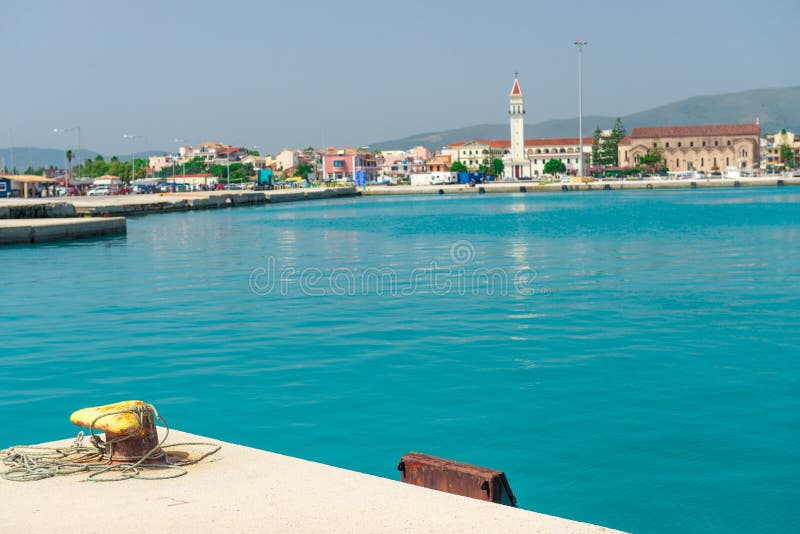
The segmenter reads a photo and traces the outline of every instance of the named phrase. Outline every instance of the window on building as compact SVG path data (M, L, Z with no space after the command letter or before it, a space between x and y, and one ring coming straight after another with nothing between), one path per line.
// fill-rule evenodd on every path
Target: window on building
M706 141L703 141L702 144L703 147L707 146L706 145Z
M730 165L729 164L729 159L730 158L726 157L726 166Z
M718 146L719 142L720 141L716 140L714 142L714 146Z
M729 139L727 142L727 146L731 146L731 142Z
M677 146L680 148L682 145L682 143L680 142L678 142Z
M701 167L705 166L704 165L704 158L701 158Z
M694 145L693 141L690 141L690 147L693 147Z
M679 161L680 160L676 158L676 168L679 168L680 166Z
M342 168L343 166L344 161L342 160L335 160L333 163L333 167L336 168Z

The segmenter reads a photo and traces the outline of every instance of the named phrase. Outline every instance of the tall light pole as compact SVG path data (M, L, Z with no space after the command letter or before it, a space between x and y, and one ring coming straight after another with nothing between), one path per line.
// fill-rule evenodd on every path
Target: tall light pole
M75 127L63 128L54 128L52 131L59 134L70 132L77 132L77 150L76 154L78 158L78 162L77 166L80 166L80 126L73 126ZM69 175L65 180L65 196L69 196Z
M185 161L186 157L180 155L180 149L182 145L181 144L185 142L185 140L180 138L174 138L174 142L178 147L178 153L177 155L181 158L183 177L185 183L185 174L186 176L185 167ZM174 172L173 175L173 183L175 182L174 177Z
M588 44L588 41L582 41L578 40L573 43L578 47L578 66L579 106L579 175L584 177L584 152L582 128L582 50L584 46Z
M135 180L135 145L136 144L132 143L132 158L131 156L132 168L131 181ZM123 139L129 139L132 141L136 139L140 139L143 137L139 135L123 134Z

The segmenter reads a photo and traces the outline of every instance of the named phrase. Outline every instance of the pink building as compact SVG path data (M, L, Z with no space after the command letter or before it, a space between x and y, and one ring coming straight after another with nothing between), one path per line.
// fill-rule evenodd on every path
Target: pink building
M423 146L415 146L411 151L411 156L414 161L427 161L431 159L435 155L433 151Z
M330 146L323 154L323 177L325 181L338 180L353 181L356 172L362 170L366 172L367 180L376 180L378 173L378 168L375 154L364 150L349 148L338 149Z

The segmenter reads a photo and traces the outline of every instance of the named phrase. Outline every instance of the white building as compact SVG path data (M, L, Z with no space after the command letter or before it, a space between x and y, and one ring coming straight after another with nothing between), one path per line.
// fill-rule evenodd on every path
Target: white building
M537 177L544 174L544 167L549 160L555 159L564 163L568 173L578 174L580 167L580 147L579 138L558 138L530 139L525 141L525 155L530 163L531 177ZM590 168L591 148L594 139L590 137L584 137L583 141L584 147L583 157L584 161L584 169Z
M278 153L274 160L277 168L286 170L295 168L299 165L300 159L300 151L298 150L286 149Z

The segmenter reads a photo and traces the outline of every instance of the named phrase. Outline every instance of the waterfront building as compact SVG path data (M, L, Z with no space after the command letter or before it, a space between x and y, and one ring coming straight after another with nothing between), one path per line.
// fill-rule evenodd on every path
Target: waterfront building
M149 168L151 173L155 173L159 172L163 169L171 166L176 162L175 158L171 155L165 155L161 156L153 156L149 157Z
M210 141L194 146L181 146L178 150L180 162L200 156L210 162L213 160L217 153L226 148L231 148L230 146L223 143Z
M419 173L425 171L426 156L430 155L431 151L422 147L415 147L414 149L408 150L392 150L382 151L378 158L378 165L380 169L380 174L384 176L397 177L406 177L413 173Z
M555 159L564 163L568 172L575 173L579 170L579 138L549 138L527 139L524 142L523 162L525 172L520 176L525 178L540 177L543 173L545 164L551 159ZM442 154L463 162L470 171L476 171L480 164L491 165L491 159L503 159L507 178L515 171L509 169L507 163L510 157L512 143L508 140L493 140L477 139L466 143L459 142L448 145L447 149L443 150ZM591 154L592 137L584 137L584 152L583 156L586 168L588 168Z
M510 141L496 140L475 139L467 142L457 142L450 144L447 148L442 150L441 154L449 157L452 162L459 161L465 165L471 172L477 171L480 165L491 165L492 159L502 159L506 157L510 154Z
M792 152L794 160L794 164L789 166L796 167L800 162L800 136L796 136L793 132L782 130L781 132L767 135L762 141L762 168L769 170L781 170L785 168L785 162L781 156L781 151L783 146L787 146Z
M426 147L422 146L414 146L410 151L411 158L416 162L418 161L425 162L429 160L434 156L434 152Z
M446 172L450 170L452 163L450 154L437 154L426 162L425 167L428 172Z
M212 164L223 165L227 165L233 163L239 163L241 159L247 156L248 152L242 148L230 146L220 149L215 152L214 157L211 162Z
M624 167L633 167L655 146L659 146L663 152L666 165L671 171L690 171L723 172L729 167L736 167L742 169L758 169L760 164L760 141L761 129L758 123L746 124L705 125L634 128L631 133L619 143L619 166Z
M0 171L0 198L15 197L27 198L36 196L36 192L58 184L58 180L42 176L32 175L26 175L4 174Z
M299 164L300 160L300 151L293 149L285 149L278 153L275 159L275 163L278 169L285 170L296 168Z
M413 161L405 151L386 151L379 156L378 163L380 171L380 175L392 177L404 177L409 175L412 171Z
M323 177L324 181L337 180L354 181L355 173L364 170L368 180L376 180L378 173L377 159L375 154L367 150L351 148L340 148L330 147L322 154L322 161Z
M564 164L568 173L577 174L580 169L580 138L551 138L531 139L525 140L525 155L530 162L531 176L542 176L546 163L552 159L558 160ZM585 170L590 167L592 137L583 137L584 148L583 157Z

